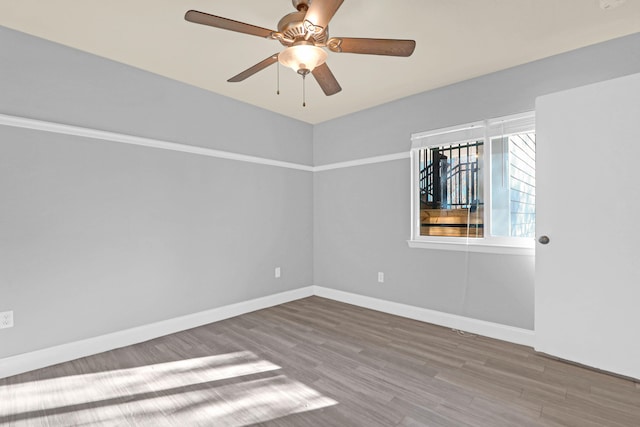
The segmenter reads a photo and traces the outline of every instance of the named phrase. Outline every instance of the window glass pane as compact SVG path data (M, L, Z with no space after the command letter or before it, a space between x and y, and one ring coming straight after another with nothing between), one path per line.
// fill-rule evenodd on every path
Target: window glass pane
M531 132L518 134L492 140L491 149L492 168L491 173L491 234L495 236L526 237L534 237L535 233L535 134Z
M420 236L470 237L475 238L483 237L484 232L483 209L483 180L480 166L482 161L483 153L483 141L472 141L467 143L439 146L419 150L418 164L420 200Z

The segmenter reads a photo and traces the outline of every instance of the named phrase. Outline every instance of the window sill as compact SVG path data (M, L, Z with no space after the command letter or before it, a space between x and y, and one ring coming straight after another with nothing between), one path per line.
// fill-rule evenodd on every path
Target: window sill
M431 249L451 251L456 251L480 253L505 254L510 255L520 255L535 256L535 248L533 243L529 246L513 246L502 244L492 244L482 240L478 242L467 242L466 240L462 242L446 241L435 241L409 240L407 241L409 248L426 249Z

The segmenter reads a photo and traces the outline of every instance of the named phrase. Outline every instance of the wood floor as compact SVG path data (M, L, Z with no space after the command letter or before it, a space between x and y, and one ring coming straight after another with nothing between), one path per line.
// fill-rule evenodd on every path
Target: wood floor
M112 425L117 426L368 426L640 426L640 384L547 358L528 348L482 337L462 336L451 330L316 297L312 297L131 346L1 380L0 381L0 426Z

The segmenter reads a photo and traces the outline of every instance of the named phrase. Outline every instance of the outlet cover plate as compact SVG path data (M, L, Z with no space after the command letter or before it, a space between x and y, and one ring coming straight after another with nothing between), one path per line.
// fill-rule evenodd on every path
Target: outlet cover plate
M13 327L14 326L13 317L13 311L6 311L4 312L0 312L0 329L9 328Z

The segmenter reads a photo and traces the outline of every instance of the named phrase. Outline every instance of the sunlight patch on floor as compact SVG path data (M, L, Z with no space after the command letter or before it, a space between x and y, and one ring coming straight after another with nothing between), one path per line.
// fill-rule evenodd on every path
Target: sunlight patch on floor
M240 426L331 406L338 403L305 385L276 372L280 367L247 351L232 353L87 374L75 375L0 386L0 422L17 421L15 425L39 423L104 425L197 425Z
M248 375L280 369L281 367L259 358L251 352L242 351L227 354L175 361L124 369L87 374L68 376L0 387L0 400L7 393L15 400L20 401L20 411L26 411L54 408L61 406L75 405L161 390ZM0 407L0 417L8 409Z

